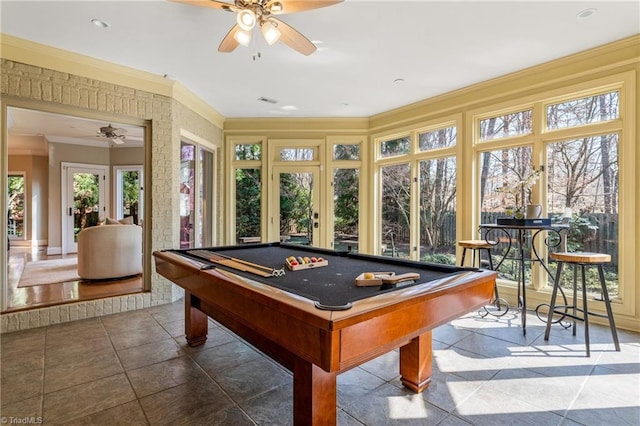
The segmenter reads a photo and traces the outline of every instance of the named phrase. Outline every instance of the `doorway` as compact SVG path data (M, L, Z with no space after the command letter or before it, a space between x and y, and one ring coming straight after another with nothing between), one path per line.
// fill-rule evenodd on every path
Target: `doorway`
M11 249L7 251L7 262L1 278L2 311L7 312L142 292L150 288L149 273L127 278L101 281L99 286L74 276L49 273L46 268L57 271L55 264L68 262L70 271L77 252L77 236L81 229L132 210L125 195L122 210L117 209L116 192L112 184L116 177L115 168L134 168L138 171L127 178L127 183L136 182L140 185L149 178L143 171L151 148L144 142L151 126L145 121L123 117L103 117L93 114L84 117L85 112L68 108L54 108L48 111L32 109L23 104L19 106L4 105L7 125L4 129L7 143L6 160L6 197L12 191L16 194L11 224L17 239L10 235ZM145 214L143 204L148 205L148 194L138 194L138 225L142 225ZM113 140L98 132L110 122L121 137ZM150 253L142 253L145 269L150 266ZM19 182L8 175L23 175L23 182ZM39 108L43 105L32 105Z

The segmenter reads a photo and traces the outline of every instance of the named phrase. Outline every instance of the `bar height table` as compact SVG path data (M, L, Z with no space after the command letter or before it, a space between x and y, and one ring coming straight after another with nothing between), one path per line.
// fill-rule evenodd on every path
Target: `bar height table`
M569 228L569 224L556 224L546 225L542 224L528 225L502 224L493 223L479 225L479 231L483 239L496 245L504 241L508 244L505 253L495 267L497 272L505 260L512 259L519 263L519 269L517 287L518 310L522 312L522 322L523 334L526 335L526 282L525 278L526 262L539 262L550 277L554 278L545 261L539 254L535 242L544 235L543 243L548 248L556 248L562 245ZM510 256L512 249L515 253ZM531 254L527 257L526 252Z

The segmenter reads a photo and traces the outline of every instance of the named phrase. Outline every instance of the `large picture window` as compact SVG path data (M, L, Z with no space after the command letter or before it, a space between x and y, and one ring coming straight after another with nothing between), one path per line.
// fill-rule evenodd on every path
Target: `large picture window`
M618 134L607 134L597 136L574 139L552 143L547 146L548 184L547 204L550 216L570 216L571 229L567 239L568 249L572 251L582 251L611 254L612 261L605 266L605 277L609 294L615 296L618 292L618 255L619 251L618 216ZM600 283L596 274L589 274L587 278L588 291L600 292ZM562 284L569 287L573 284L568 281ZM565 274L568 280L571 275Z

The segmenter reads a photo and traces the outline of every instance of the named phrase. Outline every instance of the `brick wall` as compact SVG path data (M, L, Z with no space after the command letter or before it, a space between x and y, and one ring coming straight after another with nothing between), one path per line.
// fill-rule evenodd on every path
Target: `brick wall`
M151 173L151 224L145 223L145 231L151 231L151 247L146 248L147 253L157 250L177 247L179 242L179 212L177 196L179 187L180 130L184 129L220 147L223 132L205 119L170 97L79 76L2 59L0 66L0 93L7 104L27 101L27 107L45 109L55 106L63 106L66 113L73 115L74 110L87 110L143 120L151 122L151 164L145 164L145 173ZM0 332L7 332L143 308L174 301L182 296L182 290L157 274L151 266L151 292L3 314L0 318Z

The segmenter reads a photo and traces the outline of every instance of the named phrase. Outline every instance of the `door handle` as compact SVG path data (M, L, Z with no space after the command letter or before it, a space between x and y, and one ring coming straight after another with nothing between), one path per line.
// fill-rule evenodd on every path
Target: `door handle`
M72 209L74 208L70 207L69 208L69 216L73 216L73 214Z

